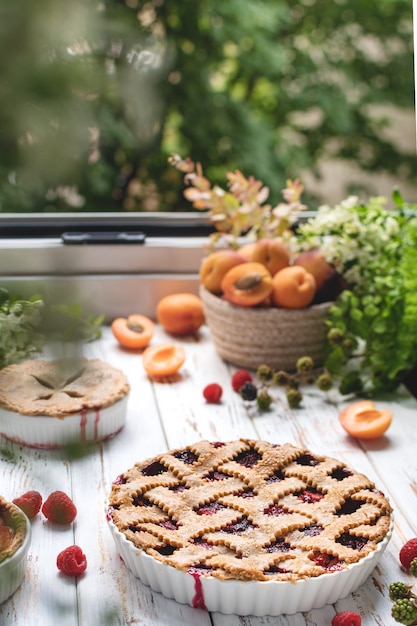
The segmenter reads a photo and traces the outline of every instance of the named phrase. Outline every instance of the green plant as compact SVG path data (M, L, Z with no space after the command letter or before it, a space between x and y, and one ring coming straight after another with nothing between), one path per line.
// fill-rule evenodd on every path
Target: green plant
M64 341L92 341L98 339L102 334L101 326L103 322L104 316L86 315L81 305L75 302L63 305L48 305L41 295L34 295L26 299L16 294L11 294L6 288L0 288L0 368L26 359L37 353L42 353L47 336L57 338ZM49 329L52 324L53 328L52 334Z
M281 202L274 207L266 202L269 196L269 189L263 183L252 176L246 177L238 170L227 173L228 189L212 183L204 174L200 163L194 163L189 157L182 159L178 154L172 154L168 162L184 174L184 181L187 186L184 192L185 198L190 201L195 209L208 211L208 217L218 231L210 237L214 243L221 242L231 246L237 246L237 239L243 235L249 239L273 238L278 237L287 239L293 235L291 229L298 218L300 212L306 208L300 201L301 195L304 188L298 179L294 181L287 180L286 187L282 192L285 202Z

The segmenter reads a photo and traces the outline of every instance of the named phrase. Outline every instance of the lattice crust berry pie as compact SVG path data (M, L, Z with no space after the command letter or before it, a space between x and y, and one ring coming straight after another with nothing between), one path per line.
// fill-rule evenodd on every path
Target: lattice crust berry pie
M22 363L5 367L0 373L0 406L23 415L46 415L58 417L79 412L86 409L107 407L126 395L129 390L129 384L124 373L109 364L97 359L89 360L83 359L62 359L53 361L43 360L29 360Z
M391 525L391 508L388 500L367 477L345 466L343 462L290 444L276 445L263 441L242 439L226 443L202 441L178 450L172 450L137 464L117 478L112 486L109 502L108 519L129 542L158 561L188 573L196 573L222 580L261 581L296 581L342 571L372 553L386 537Z

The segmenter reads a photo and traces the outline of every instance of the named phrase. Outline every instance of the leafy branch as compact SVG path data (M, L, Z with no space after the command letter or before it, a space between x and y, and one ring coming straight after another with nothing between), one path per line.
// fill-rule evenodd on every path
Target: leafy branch
M208 216L218 232L213 235L212 239L214 243L221 240L232 246L236 243L237 238L244 235L249 239L284 237L292 236L291 228L296 221L298 212L307 208L299 202L304 188L298 179L294 181L288 180L286 189L282 191L285 202L281 202L274 207L266 202L269 196L269 188L252 176L246 177L239 170L227 173L227 190L217 185L213 185L204 175L201 164L193 162L189 157L182 159L178 154L172 154L168 162L184 174L184 181L187 187L184 191L185 198L192 203L193 207L199 210L208 210Z

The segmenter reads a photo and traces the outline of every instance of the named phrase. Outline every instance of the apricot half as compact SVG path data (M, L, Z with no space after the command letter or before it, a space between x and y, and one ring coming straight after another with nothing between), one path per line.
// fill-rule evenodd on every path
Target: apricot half
M339 420L343 428L352 436L361 439L373 439L379 437L384 434L391 424L392 420L392 413L387 409L380 409L376 408L375 403L369 400L360 400L349 405L342 410L339 415Z
M156 316L159 323L168 333L176 335L190 335L196 333L205 320L202 301L197 295L190 293L176 293L165 296L158 302L156 310Z
M203 259L200 268L200 282L207 290L214 294L217 294L221 292L221 285L223 278L228 271L234 267L243 263L246 263L246 259L235 250L224 249L216 251Z
M170 343L147 347L143 353L142 358L144 369L149 376L157 378L160 377L170 376L176 373L185 361L185 351L183 347Z
M302 267L293 265L284 268L275 274L273 278L273 290L271 295L274 305L278 307L293 309L299 309L307 307L313 301L316 291L316 284L314 276Z
M262 303L268 298L272 291L272 276L265 266L261 263L247 262L233 268L226 273L222 281L221 287L225 298L232 303L242 306L255 306Z
M148 345L154 334L155 327L153 321L144 315L138 314L133 314L125 318L117 318L112 322L111 327L114 336L120 344L122 346L129 349L139 349Z

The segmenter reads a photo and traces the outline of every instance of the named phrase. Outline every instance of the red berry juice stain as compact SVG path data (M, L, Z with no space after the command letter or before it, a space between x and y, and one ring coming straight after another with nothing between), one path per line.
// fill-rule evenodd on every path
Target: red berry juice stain
M80 421L80 432L81 430L80 438L82 442L86 441L86 435L87 415L87 411L86 409L82 409L80 413L81 418Z
M203 588L202 589L201 577L204 571L198 568L192 567L187 572L194 578L194 589L195 593L191 603L194 608L198 608L208 610L205 604Z
M100 413L99 409L96 409L95 415L94 426L94 439L97 440L98 438L98 427L100 420Z

